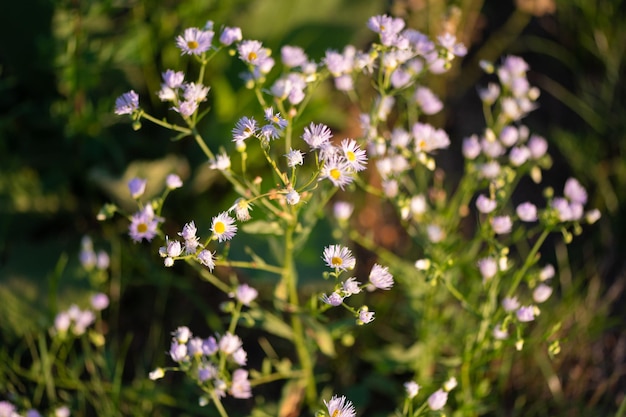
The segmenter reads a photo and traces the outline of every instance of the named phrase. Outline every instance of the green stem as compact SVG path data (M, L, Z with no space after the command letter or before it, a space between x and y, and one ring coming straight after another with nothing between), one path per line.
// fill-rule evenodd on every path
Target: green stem
M549 228L542 231L542 233L537 240L532 248L525 261L523 266L517 271L512 280L512 284L507 292L507 296L510 297L514 294L522 279L528 270L536 261L536 256L539 250L547 237L551 232L553 228Z
M211 390L209 394L215 405L215 406L219 413L221 417L228 417L228 414L223 406L219 397L215 392L215 390Z
M215 158L214 154L211 151L208 147L199 133L194 128L193 131L193 136L195 140L209 160L214 160Z
M181 126L169 123L163 120L158 119L146 113L141 113L141 118L147 119L153 123L168 129L176 131L190 135L193 133L191 129Z

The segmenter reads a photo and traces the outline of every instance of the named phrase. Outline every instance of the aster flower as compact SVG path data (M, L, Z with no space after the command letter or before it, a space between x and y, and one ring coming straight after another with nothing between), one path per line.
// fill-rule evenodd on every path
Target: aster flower
M264 60L269 57L269 51L267 48L263 48L263 46L261 42L254 40L247 40L240 43L237 48L239 54L239 58L244 62L250 64L254 66L258 66L262 64Z
M488 281L496 275L498 271L498 265L496 261L493 257L487 257L479 260L477 263L479 270L483 278L483 282Z
M215 265L214 253L206 249L197 254L197 260L203 265L208 267L211 272L214 269Z
M232 334L228 332L221 337L218 344L219 350L228 355L232 354L240 348L242 347L242 340L236 335Z
M177 340L172 340L169 353L172 360L178 363L184 362L189 359L188 355L187 346L186 344L180 344Z
M347 161L344 158L335 156L331 157L325 161L320 173L320 180L327 179L331 181L335 186L340 188L343 190L345 186L351 183L354 179L352 175L352 169Z
M344 139L341 143L341 147L345 158L348 164L355 171L361 171L366 168L367 160L366 151L360 148L356 141L352 139Z
M162 75L163 82L161 85L161 89L157 94L161 101L173 101L177 100L178 96L178 88L182 87L184 80L184 72L178 72L168 69Z
M214 238L217 238L219 242L232 239L235 235L237 231L237 226L234 224L235 220L226 213L228 212L222 212L217 216L213 217L211 227L210 229L213 234Z
M297 191L293 189L289 189L285 197L287 204L292 205L298 204L300 200L300 195Z
M172 190L177 189L182 187L183 183L181 179L178 175L174 174L168 174L166 178L166 187L170 190Z
M94 310L99 311L103 310L107 308L109 304L109 299L107 295L103 293L97 293L91 297L91 304L94 309Z
M547 141L543 137L536 135L532 135L528 142L528 148L530 151L531 157L536 160L540 158L546 154L548 147Z
M228 46L233 43L238 42L242 40L242 30L238 27L224 27L220 36L219 40L223 45Z
M537 221L537 207L533 204L529 202L524 202L517 206L516 211L517 214L520 219L525 222L532 222Z
M515 297L507 297L502 300L502 304L503 308L506 312L511 312L518 309L520 305L518 299Z
M247 221L251 219L250 213L249 213L252 208L252 204L247 200L243 198L238 198L235 202L233 206L227 211L232 212L234 209L237 220L242 221Z
M511 232L512 226L512 222L509 216L503 215L505 216L496 216L490 219L490 223L495 234L506 234Z
M480 155L481 147L477 135L473 135L463 140L462 149L463 154L466 159L473 160Z
M408 397L410 399L414 398L418 394L420 387L415 381L409 381L403 384Z
M290 149L289 154L288 152L285 156L287 159L287 163L289 167L294 167L297 165L303 165L303 153L299 150Z
M128 92L123 94L116 99L115 106L115 114L119 115L130 114L134 112L139 109L139 98L138 94L133 91L135 90L131 90Z
M284 65L288 68L298 67L303 65L308 62L308 57L302 48L295 46L284 45L281 49L281 59Z
M323 294L320 298L323 303L333 306L338 306L342 304L344 298L339 292L335 291L329 295Z
M350 270L354 268L356 262L354 257L349 249L340 245L331 245L324 248L323 254L323 258L325 262L328 267L343 271Z
M339 201L334 204L333 209L333 213L336 219L340 221L347 221L351 216L354 209L354 206L350 203L342 201Z
M543 283L540 283L533 291L533 300L537 303L542 303L549 299L553 291L553 290L550 286Z
M214 34L214 32L209 30L202 30L198 28L186 28L182 36L179 35L176 39L176 43L179 49L181 49L183 55L185 54L196 55L200 55L210 49Z
M535 307L533 306L522 306L516 311L516 315L517 319L521 322L529 322L534 320L535 316Z
M184 85L184 97L185 101L198 103L206 100L208 93L210 88L203 85L199 83L189 83Z
M248 306L253 300L257 298L259 292L254 288L245 283L238 286L236 290L235 295L236 299L244 305Z
M437 149L443 149L448 147L450 143L449 137L445 131L441 129L437 129L430 125L417 122L413 125L412 132L415 142L415 150L418 152L430 152Z
M215 159L211 161L209 165L211 169L216 169L221 171L225 171L230 169L231 165L231 161L229 155L224 151L216 155Z
M198 108L198 102L194 101L181 101L178 105L170 108L175 111L185 118L189 117L195 113Z
M480 194L477 199L476 202L476 208L482 213L487 214L493 211L497 206L497 202L487 197L483 194Z
M275 113L272 107L271 107L264 109L264 116L266 120L267 121L274 124L275 125L280 129L284 129L287 125L288 124L287 120L282 117L279 112Z
M332 137L332 133L326 125L322 124L317 124L311 123L309 127L305 127L304 132L302 139L314 150L322 148L324 144L328 143Z
M421 108L423 113L427 115L431 115L439 112L443 107L443 103L439 99L429 88L420 86L416 90L414 97L416 102Z
M369 280L371 284L375 287L379 289L388 290L393 286L394 282L392 274L389 272L387 267L384 267L378 264L374 264L370 272L369 276Z
M355 277L351 277L344 281L342 285L342 291L345 296L350 296L354 294L357 294L361 292L360 282L356 280L356 278Z
M427 401L430 409L435 411L440 410L446 405L448 397L448 392L444 391L443 389L439 389L429 396Z
M131 218L131 222L129 226L129 234L132 240L136 242L139 242L144 239L150 241L156 236L159 223L163 221L163 219L155 215L152 207L149 203L140 211L134 214Z
M356 417L356 411L352 402L348 400L345 396L337 397L335 394L328 403L325 399L324 403L327 408L330 417Z
M238 369L233 372L232 381L230 391L231 395L235 398L246 399L252 397L251 389L251 385L248 379L248 371L242 369Z
M371 322L375 319L375 314L373 311L369 311L368 306L364 306L358 311L358 315L357 324L364 325L362 324L367 324Z
M235 128L232 130L233 136L233 141L239 141L244 140L256 134L257 130L257 123L254 118L250 118L243 116L236 124Z
M584 187L574 178L569 178L566 182L564 188L564 194L567 199L572 202L582 205L586 204L587 200L587 193Z

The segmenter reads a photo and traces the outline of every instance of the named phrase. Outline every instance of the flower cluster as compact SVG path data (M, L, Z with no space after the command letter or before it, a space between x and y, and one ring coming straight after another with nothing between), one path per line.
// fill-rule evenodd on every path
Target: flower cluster
M33 408L28 409L24 413L18 412L18 408L12 403L8 401L0 401L0 417L42 417L42 414L37 410ZM67 406L59 406L53 410L51 415L55 417L70 417L70 411Z
M374 264L369 274L367 283L363 284L353 277L340 281L340 277L342 273L354 269L356 261L350 250L344 246L338 245L331 245L324 248L323 254L322 258L327 266L335 270L327 275L335 277L336 283L334 291L328 295L324 294L320 297L321 301L330 306L338 306L342 305L354 314L357 319L357 324L366 324L373 321L375 313L365 305L356 310L344 304L344 300L352 295L360 293L364 288L369 291L373 291L377 289L388 290L394 285L394 280L392 275L387 268L378 264Z
M242 345L242 340L237 336L228 332L221 336L217 335L206 338L194 337L188 327L182 326L177 329L173 333L169 354L172 360L178 364L180 370L188 374L202 387L220 397L224 397L227 393L236 398L245 399L251 397L251 387L248 377L248 371L242 368L247 362L247 354ZM158 368L149 374L151 379L158 379L164 376L164 369ZM228 370L233 367L237 368L232 371Z
M68 310L60 312L55 316L53 332L63 337L69 332L75 336L80 336L84 334L89 326L91 326L96 320L96 315L93 311L99 311L107 308L109 304L108 296L103 293L96 293L91 300L91 309L87 309L83 310L76 305L71 305Z

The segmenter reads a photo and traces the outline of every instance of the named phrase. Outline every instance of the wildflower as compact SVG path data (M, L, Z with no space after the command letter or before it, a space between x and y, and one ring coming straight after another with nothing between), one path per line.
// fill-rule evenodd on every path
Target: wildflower
M378 15L370 18L368 21L367 25L369 29L379 34L382 45L388 46L392 46L398 43L398 38L405 25L404 19L390 17L386 15Z
M176 106L172 107L172 111L173 110L179 113L184 118L185 118L189 117L195 113L198 108L198 102L194 101L182 101Z
M66 406L59 406L61 407L57 407L54 412L54 417L69 417L70 415L70 411L68 407Z
M344 297L339 292L335 291L329 295L323 294L320 298L324 303L333 306L338 306L342 304Z
M484 178L489 179L495 179L499 175L501 171L501 165L496 161L490 161L481 165L479 168L480 175Z
M479 195L476 201L476 208L482 213L487 214L493 211L497 207L497 203L496 201L489 198L482 194L480 195Z
M198 337L193 337L195 338L190 339L187 344L188 354L193 357L198 357L202 355L203 353L202 347L203 343L202 339Z
M374 318L375 313L373 311L369 311L368 306L364 306L358 311L358 315L357 324L367 324L373 321L375 317Z
M190 338L191 338L192 334L190 330L187 326L179 326L172 334L174 340L181 344L186 344Z
M164 377L165 373L163 369L163 368L159 368L161 367L155 369L149 373L149 379L152 380L156 380Z
M285 197L288 204L293 205L297 204L300 200L300 194L295 190L294 189L290 189L287 193Z
M326 263L327 267L333 268L344 271L353 269L356 262L354 257L349 249L340 245L331 245L324 248L323 254L323 258Z
M194 83L189 83L184 85L184 97L185 101L198 103L206 100L209 91L209 87L205 87L205 86L199 83L198 84Z
M260 138L262 138L267 141L278 139L280 136L280 130L273 124L268 124L261 127L259 134Z
M235 202L233 206L227 211L233 211L234 209L237 220L242 221L247 221L251 219L250 212L252 205L248 200L242 198L238 198Z
M540 284L534 289L533 294L533 300L537 303L542 303L549 299L553 291L551 287L547 285L542 283L543 284Z
M525 222L533 222L537 220L537 207L533 204L529 202L524 202L517 206L516 211L517 214L520 219Z
M288 68L298 67L303 65L307 62L308 58L303 49L296 46L292 46L286 45L281 48L281 59L284 65Z
M342 285L342 289L343 293L346 297L351 295L361 293L360 282L356 281L356 278L352 277L344 281Z
M244 140L256 134L257 130L257 123L254 118L250 118L243 116L236 124L235 128L232 130L233 136L233 141L239 141Z
M347 221L351 217L354 207L353 205L347 202L339 201L333 205L333 213L336 219L340 221Z
M181 179L178 175L174 174L168 174L166 178L166 186L169 190L173 190L182 187L183 183Z
M394 282L392 274L389 272L387 267L384 267L378 264L374 264L370 272L369 276L369 280L371 284L375 287L379 289L388 290L393 286Z
M232 378L232 382L230 392L234 398L245 399L252 397L251 389L251 385L248 379L248 371L242 369L238 369L233 372Z
M476 135L471 136L463 140L462 149L463 154L466 159L473 160L480 155L481 149L480 144Z
M410 399L414 398L418 394L420 387L415 381L409 381L404 383L404 387L408 397Z
M427 401L430 409L435 411L440 410L446 405L448 397L448 392L444 391L443 389L439 389L429 396Z
M202 349L204 355L210 356L216 353L219 349L219 347L215 337L211 336L203 340Z
M503 340L508 338L508 333L507 329L502 326L502 324L499 324L494 327L493 331L493 335L495 339L499 340Z
M572 202L582 205L586 204L587 200L587 193L585 189L577 180L573 178L569 178L566 182L564 188L564 194L567 199Z
M94 310L99 311L103 310L107 308L109 304L109 299L107 295L103 293L98 293L91 297L91 304L94 309Z
M322 124L317 124L311 123L309 127L305 127L302 139L314 150L322 148L324 144L328 143L332 137L332 133L326 125Z
M139 243L143 238L150 242L156 235L158 225L163 219L155 215L151 205L148 204L140 211L134 214L131 218L131 222L129 226L129 234L132 240Z
M270 50L263 47L261 42L254 40L247 40L240 43L237 47L240 59L244 62L259 68L265 67L262 71L268 70L265 66L268 64L268 60L271 60L273 66L273 60L269 59Z
M511 312L518 309L520 305L519 302L516 297L507 297L502 300L502 304L503 308L506 312Z
M537 135L532 135L528 142L528 147L530 151L531 157L534 159L538 159L545 155L547 151L548 146L547 142L544 138Z
M240 338L236 335L234 335L228 332L223 336L220 339L218 346L219 346L219 350L228 355L232 354L236 351L242 346L242 342Z
M139 106L139 98L138 94L133 91L135 90L131 90L128 92L123 94L116 99L115 106L115 114L119 115L130 114L138 110Z
M303 165L303 155L301 151L297 150L290 149L289 153L288 153L284 156L286 157L288 162L287 162L289 167L294 167L297 165Z
M356 417L356 412L354 406L351 401L347 400L346 396L337 397L335 394L328 403L325 399L324 404L326 405L330 417Z
M455 56L461 57L467 55L467 48L461 43L455 42L457 41L456 36L450 33L445 33L437 37L439 44L446 50L447 54L446 59L451 60Z
M489 83L486 89L479 89L478 92L479 96L483 103L489 106L495 103L500 95L501 91L500 87L495 83Z
M188 358L187 352L187 348L186 344L182 344L173 339L170 348L170 356L172 360L179 363L187 360Z
M518 129L513 126L505 126L501 131L499 137L500 142L505 146L510 147L514 145L519 139L519 133Z
M497 274L498 270L498 265L496 261L493 257L485 257L487 258L480 259L477 263L481 274L483 278L483 283L492 278Z
M198 371L198 378L200 382L204 382L217 376L218 372L216 366L210 363L204 363L199 366Z
M228 46L235 42L238 42L242 40L242 30L238 27L224 27L220 36L219 40L223 45Z
M287 120L280 116L280 113L274 113L273 109L274 108L270 107L265 109L264 114L267 121L275 125L279 128L282 129L286 128L287 124L288 124Z
M420 86L416 90L414 97L416 102L422 110L423 113L427 115L432 115L438 113L443 107L443 103L439 99L429 88Z
M506 234L511 232L512 226L512 222L509 216L503 215L505 216L497 216L493 217L490 221L494 233L499 234Z
M71 324L71 319L68 313L66 312L61 312L56 315L54 322L54 327L57 332L62 334L67 332L68 331Z
M585 214L585 217L588 224L593 224L598 221L601 217L601 212L597 209L592 209Z
M255 299L256 299L258 295L258 291L254 288L249 286L249 285L244 283L238 286L236 290L235 296L239 302L247 306Z
M345 186L351 183L354 179L351 174L351 167L345 159L335 155L326 160L320 172L320 180L327 179L331 181L333 185L342 189L343 190Z
M216 158L210 162L210 168L212 169L216 169L221 171L225 171L230 169L231 165L231 161L230 158L226 152L222 152L222 153L216 155Z
M445 237L445 234L443 230L440 226L433 224L429 224L431 225L426 226L426 232L429 240L433 243L438 243L442 241Z
M342 151L343 149L344 156L351 168L355 171L360 171L364 170L367 163L367 158L365 150L361 149L354 139L344 139L341 143Z
M453 389L458 385L458 383L455 377L450 377L443 385L443 389L448 392L449 392Z
M428 259L420 259L416 261L415 264L416 269L420 270L425 271L429 269L431 265L431 261Z
M531 156L530 150L525 146L519 146L512 148L509 154L509 159L512 165L517 167L523 165Z
M382 187L384 194L387 198L392 199L396 197L399 191L399 185L396 179L387 179L382 182Z
M205 249L200 252L197 256L197 260L203 265L208 267L211 272L214 269L215 265L214 253L210 251Z
M535 316L535 307L533 306L524 306L519 308L516 312L517 317L520 322L529 322L534 320Z
M233 223L236 221L225 212L221 212L218 216L213 217L212 224L210 229L213 234L214 238L217 238L219 242L232 239L235 235L237 231L237 226Z
M181 49L183 56L184 54L195 55L200 55L210 49L214 34L214 32L210 30L205 31L198 28L188 28L184 30L182 37L179 35L176 39L176 43L179 49Z
M436 129L430 125L417 122L413 125L412 132L415 142L415 148L416 152L430 152L437 149L447 148L450 143L449 137L445 131L441 129Z
M504 149L502 145L498 141L485 138L481 142L481 147L483 154L491 158L496 158L504 154ZM492 130L486 131L492 133Z
M7 401L0 401L0 417L13 417L18 416L17 411L16 413L16 408L14 405Z
M544 266L540 272L539 277L540 281L546 281L554 277L555 274L555 270L553 265L549 264L545 266Z

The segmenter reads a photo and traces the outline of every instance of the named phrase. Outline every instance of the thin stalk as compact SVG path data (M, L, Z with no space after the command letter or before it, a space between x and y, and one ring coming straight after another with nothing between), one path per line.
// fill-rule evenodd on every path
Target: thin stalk
M190 135L193 133L191 129L181 126L169 123L163 120L158 119L146 113L141 113L141 118L147 119L153 123L168 129L176 131Z
M209 394L215 405L215 406L219 413L221 417L228 417L228 414L223 406L219 397L215 392L215 390L210 390Z

